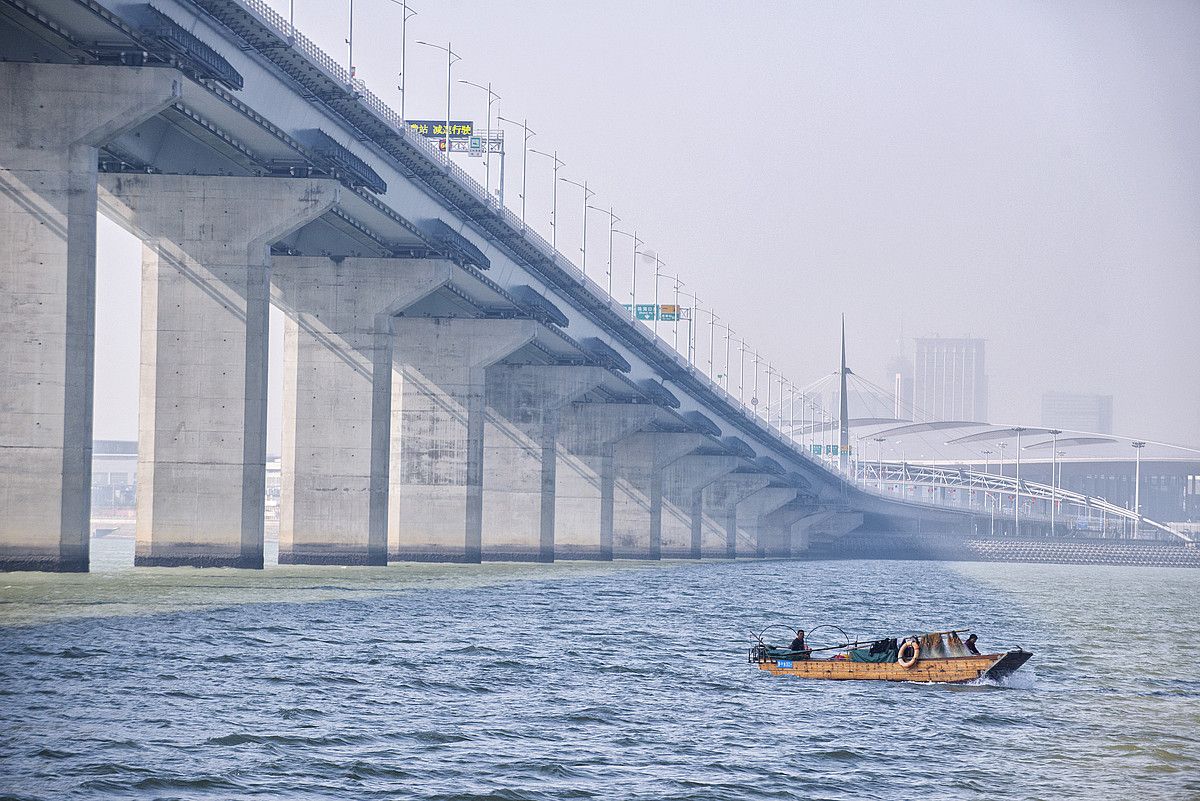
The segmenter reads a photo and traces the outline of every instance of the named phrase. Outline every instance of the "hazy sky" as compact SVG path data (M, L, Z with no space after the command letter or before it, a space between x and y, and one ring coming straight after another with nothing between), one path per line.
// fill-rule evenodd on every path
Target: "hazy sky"
M565 177L590 182L598 205L609 206L706 302L799 385L836 368L838 316L846 312L851 367L882 384L885 364L918 335L986 337L993 421L1039 423L1041 393L1051 390L1113 394L1117 432L1200 446L1200 4L1192 2L698 3L409 0L419 13L409 23L407 116L411 119L445 115L445 56L415 41L451 42L461 57L453 77L495 85L503 116L529 118L535 148L559 151ZM104 223L100 237L96 437L132 437L136 434L138 247L127 235ZM366 85L398 109L399 8L389 0L356 0L355 63ZM345 63L346 3L296 0L296 26ZM549 239L550 161L530 156L528 217ZM561 184L559 248L574 255L579 247L580 189ZM607 258L606 217L589 214L589 272L600 273ZM484 121L484 92L454 84L454 117ZM519 209L520 132L510 127L505 196ZM618 237L616 279L628 302L630 244ZM277 450L278 393L271 409L272 451ZM273 343L272 388L279 387L279 348ZM461 159L483 181L482 162ZM651 300L648 275L637 300ZM271 1L286 16L287 0Z

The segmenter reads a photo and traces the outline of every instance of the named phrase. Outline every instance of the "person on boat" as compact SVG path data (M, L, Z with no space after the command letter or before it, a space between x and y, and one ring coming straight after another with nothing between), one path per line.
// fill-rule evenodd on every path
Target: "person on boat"
M796 636L789 646L789 650L794 651L807 651L805 643L805 631L801 629L797 631Z
M970 653L974 655L980 655L980 652L976 646L977 634L971 633L964 643L965 646Z

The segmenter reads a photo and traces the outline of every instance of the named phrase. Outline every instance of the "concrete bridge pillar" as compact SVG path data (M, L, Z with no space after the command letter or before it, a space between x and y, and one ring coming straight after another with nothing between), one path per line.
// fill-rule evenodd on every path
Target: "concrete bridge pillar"
M803 550L795 548L794 527L797 522L812 513L812 507L808 501L797 499L766 515L763 524L765 547L764 556L768 558L786 558L796 555Z
M666 558L702 558L703 505L702 494L704 487L735 469L739 460L736 456L693 454L681 458L666 468L663 480L662 555Z
M143 239L136 565L262 567L265 466L266 389L270 244L319 216L337 202L340 186L331 180L163 175L107 174L100 179L100 203L105 212Z
M0 367L0 477L0 570L87 571L90 520L98 147L157 113L181 95L181 77L173 70L0 62L0 103L5 121L0 126Z
M603 382L608 372L599 367L496 364L487 370L487 418L484 450L482 559L551 562L555 559L556 495L560 410Z
M794 499L798 491L792 487L767 486L738 503L736 521L739 533L748 542L753 544L753 551L755 558L765 558L767 549L768 527L768 515Z
M661 535L664 472L667 466L696 449L706 441L705 435L689 432L637 432L617 443L615 456L616 474L613 519L613 558L636 559L660 559L662 546Z
M393 322L394 336L388 554L391 560L481 562L482 553L486 369L535 339L537 323L525 319L397 318Z
M281 564L387 564L387 513L392 361L392 317L450 281L454 265L448 261L383 258L274 257L272 267L273 297L285 314L279 560Z
M576 402L564 407L560 414L559 441L555 496L555 559L590 559L609 561L613 559L614 504L616 475L615 460L616 442L647 426L662 413L658 408L649 404Z
M840 512L823 510L804 516L792 525L793 544L793 553L800 553L806 551L814 544L828 544L859 528L863 522L862 513Z
M770 482L769 476L759 473L741 473L733 472L715 481L703 490L701 500L703 518L701 536L702 557L707 558L737 558L739 551L737 544L738 524L737 509L740 502L767 486Z

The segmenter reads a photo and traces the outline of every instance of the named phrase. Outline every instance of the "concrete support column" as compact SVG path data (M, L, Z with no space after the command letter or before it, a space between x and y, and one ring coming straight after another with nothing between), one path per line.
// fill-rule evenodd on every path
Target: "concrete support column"
M151 117L181 95L182 81L174 70L0 62L0 103L5 121L0 126L0 416L0 570L31 569L65 571L87 571L90 520L98 146Z
M787 558L802 552L794 549L793 527L795 523L812 513L812 507L809 502L797 499L766 515L765 514L762 530L764 534L764 556L768 558Z
M666 467L706 442L705 435L689 432L679 433L640 432L626 437L616 445L615 461L617 482L614 497L613 526L613 558L640 559L661 559L661 537L663 480Z
M760 473L739 473L735 472L715 481L702 491L702 557L736 559L739 551L737 544L737 507L740 502L769 484L770 478Z
M274 257L272 268L273 299L285 311L279 562L283 564L386 564L392 358L392 317L450 281L454 264L443 260L348 258L338 261L323 257Z
M270 245L318 216L338 201L339 185L331 180L163 175L110 174L100 179L100 201L104 211L143 239L143 253L136 565L262 567L265 466L266 389Z
M792 525L793 548L793 553L800 553L816 545L827 544L853 531L862 525L863 517L862 513L837 512L825 510L806 515Z
M754 558L764 558L766 554L767 530L767 516L795 498L798 491L792 487L783 487L769 486L762 489L738 503L736 521L739 533L745 542L752 543Z
M736 468L739 459L734 456L693 454L682 457L665 469L663 481L663 508L661 529L662 553L663 558L702 558L703 505L702 494L704 487Z
M555 559L591 559L609 561L613 559L613 519L616 476L615 461L616 442L645 427L661 414L658 408L647 404L577 402L564 407L560 414L556 475L555 506Z
M482 559L551 562L555 559L557 457L561 409L604 382L607 372L598 367L496 364L487 370L487 417L484 453Z
M535 339L537 325L534 321L443 318L400 318L394 319L390 496L389 501L389 556L392 560L481 562L482 540L486 369Z

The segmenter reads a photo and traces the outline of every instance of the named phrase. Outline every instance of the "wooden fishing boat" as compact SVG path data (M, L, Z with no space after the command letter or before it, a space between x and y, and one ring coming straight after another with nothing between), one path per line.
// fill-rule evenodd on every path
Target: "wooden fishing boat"
M1032 653L1018 648L999 653L977 654L960 638L970 629L956 629L895 638L878 638L871 640L852 640L843 634L845 641L833 646L795 651L769 645L757 634L758 643L750 649L749 661L770 674L822 680L872 680L935 683L965 683L981 679L998 680L1010 675L1031 658Z

